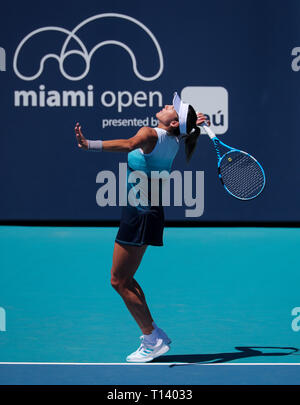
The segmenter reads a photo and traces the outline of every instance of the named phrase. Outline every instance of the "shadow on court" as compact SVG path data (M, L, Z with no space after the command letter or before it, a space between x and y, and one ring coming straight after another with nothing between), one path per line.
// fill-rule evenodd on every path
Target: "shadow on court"
M193 364L198 363L222 363L244 358L272 356L284 356L293 354L299 351L299 349L292 347L274 347L238 346L234 348L239 351L235 352L229 353L201 354L194 354L174 355L170 355L162 356L152 361L153 362L168 362L189 363ZM266 353L264 353L263 349L273 349L274 351ZM182 364L174 364L169 367L178 366ZM275 351L276 350L280 350L280 352Z

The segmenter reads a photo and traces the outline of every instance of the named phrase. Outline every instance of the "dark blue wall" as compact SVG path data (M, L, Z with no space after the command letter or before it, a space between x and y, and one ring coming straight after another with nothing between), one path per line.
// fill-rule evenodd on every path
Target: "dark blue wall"
M4 50L0 62L0 103L1 113L0 182L1 186L0 213L1 220L70 220L119 219L120 207L99 207L96 203L96 193L100 186L96 181L96 174L102 170L118 170L118 162L126 162L126 154L116 153L87 153L77 149L73 130L75 123L79 121L87 138L94 139L128 138L136 133L137 127L102 128L102 119L139 118L154 117L160 107L155 97L153 106L139 107L132 105L119 112L117 106L105 107L99 97L106 91L118 92L127 90L131 93L157 91L161 93L163 105L171 103L173 92L192 86L226 88L228 95L228 113L222 109L223 118L228 120L228 130L219 136L224 142L252 153L264 166L267 178L266 189L260 197L250 202L237 201L225 193L217 178L215 153L207 135L199 138L196 153L187 167L183 149L177 155L173 169L203 171L205 180L204 212L198 221L299 221L300 192L298 155L300 148L299 124L300 110L300 72L296 58L300 41L300 1L211 0L159 2L97 0L37 2L29 0L25 2L8 2L1 5L0 45ZM44 31L34 36L23 46L17 59L17 66L23 78L19 77L13 64L19 44L30 33L39 28L53 26L71 30L86 19L105 13L120 13L140 21L154 34L161 48L164 64L163 72L154 80L144 81L134 73L131 59L125 49L114 45L108 45L95 52L87 75L80 80L70 80L61 73L57 60L50 59L45 62L44 69L36 80L24 80L24 76L32 76L38 72L42 58L47 54L59 55L67 35L57 31ZM137 69L143 76L150 77L159 71L158 54L148 34L132 22L119 18L102 18L85 25L76 33L88 51L104 40L121 41L131 48L137 60ZM15 91L32 90L38 93L41 85L47 90L78 90L87 91L87 86L92 84L94 92L94 107L35 107L15 106ZM72 77L81 74L86 66L82 56L72 54L65 60L64 69ZM166 218L170 220L185 220L185 207L167 207ZM71 40L66 50L80 50L79 44Z

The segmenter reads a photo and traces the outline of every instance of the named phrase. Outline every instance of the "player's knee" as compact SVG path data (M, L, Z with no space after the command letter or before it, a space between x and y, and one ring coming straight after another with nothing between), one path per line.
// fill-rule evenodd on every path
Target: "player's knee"
M117 292L121 294L125 287L125 284L123 280L115 276L112 276L110 280L110 283L113 289L117 291Z
M111 285L120 295L124 294L129 287L130 285L130 281L126 279L122 279L118 277L114 276L112 276L111 279Z
M111 285L117 292L120 288L120 280L117 278L113 276L111 278Z

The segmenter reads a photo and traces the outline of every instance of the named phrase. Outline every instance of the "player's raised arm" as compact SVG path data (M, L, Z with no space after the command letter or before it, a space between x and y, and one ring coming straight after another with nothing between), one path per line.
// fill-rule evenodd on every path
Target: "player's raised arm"
M96 151L119 152L124 152L128 153L133 150L139 148L143 148L151 141L154 136L152 128L146 127L141 128L134 136L128 139L102 140L97 140L95 141L86 139L82 133L81 127L78 122L75 127L75 131L76 137L78 143L78 147L87 150Z

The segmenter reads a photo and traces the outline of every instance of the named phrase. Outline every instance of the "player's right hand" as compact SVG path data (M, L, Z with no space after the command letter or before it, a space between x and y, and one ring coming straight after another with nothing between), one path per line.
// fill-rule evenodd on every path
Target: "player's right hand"
M203 123L205 123L209 126L211 125L210 121L206 119L208 118L202 113L197 113L197 118L196 125L199 126Z

